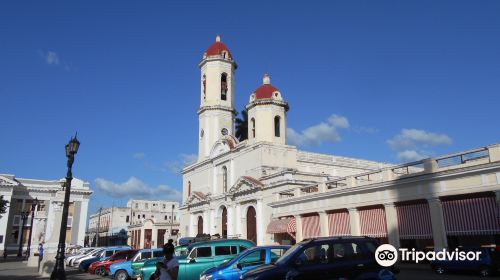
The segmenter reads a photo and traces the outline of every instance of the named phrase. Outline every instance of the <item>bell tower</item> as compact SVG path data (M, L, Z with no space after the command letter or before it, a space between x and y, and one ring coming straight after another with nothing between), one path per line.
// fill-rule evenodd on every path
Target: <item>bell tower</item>
M201 71L200 80L200 107L198 111L199 119L199 153L198 162L208 157L214 144L225 135L234 135L234 120L236 113L234 106L234 75L237 65L233 58L231 53L225 44L221 40L218 34L215 41L205 52L202 60L199 65Z

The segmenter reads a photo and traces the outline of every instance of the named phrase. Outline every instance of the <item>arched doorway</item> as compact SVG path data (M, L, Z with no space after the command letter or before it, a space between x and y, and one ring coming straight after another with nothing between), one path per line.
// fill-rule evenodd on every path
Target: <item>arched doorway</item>
M254 207L250 206L247 211L246 219L247 223L247 239L252 241L257 244L257 238L256 219L256 212Z
M198 216L197 232L197 234L203 234L203 220L202 216Z
M221 231L222 237L227 237L227 208L223 206L222 211L222 228L221 226L222 233Z

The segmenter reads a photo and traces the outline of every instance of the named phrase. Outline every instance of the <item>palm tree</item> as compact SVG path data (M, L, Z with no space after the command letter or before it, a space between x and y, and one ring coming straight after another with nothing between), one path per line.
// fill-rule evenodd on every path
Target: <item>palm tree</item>
M245 109L241 111L242 118L237 117L235 121L236 127L236 131L235 136L241 141L248 139L248 113L246 109Z

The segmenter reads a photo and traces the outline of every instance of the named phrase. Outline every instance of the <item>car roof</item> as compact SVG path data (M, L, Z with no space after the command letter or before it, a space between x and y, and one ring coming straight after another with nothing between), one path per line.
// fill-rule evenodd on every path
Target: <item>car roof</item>
M300 243L304 242L317 241L327 241L336 240L340 241L351 240L377 240L373 238L366 236L334 236L330 237L321 237L306 239L305 239Z
M163 249L161 248L143 248L145 249L141 249L137 252L141 252L154 251L159 251Z
M251 244L251 245L255 246L254 243L248 240L240 239L219 239L215 240L206 241L191 243L189 246L190 248L203 246L210 245L221 245L219 244L226 245L247 245Z

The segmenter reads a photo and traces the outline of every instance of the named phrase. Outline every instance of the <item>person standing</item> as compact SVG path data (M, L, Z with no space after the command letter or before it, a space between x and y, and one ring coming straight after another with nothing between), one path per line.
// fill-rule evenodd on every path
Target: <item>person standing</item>
M175 248L172 243L167 243L163 248L164 258L162 261L157 263L157 270L159 273L159 277L156 279L163 280L177 280L178 278L179 263L176 257L174 256Z
M43 258L44 252L43 242L41 243L39 243L38 252L39 259L38 263L38 267L40 267L40 264Z

